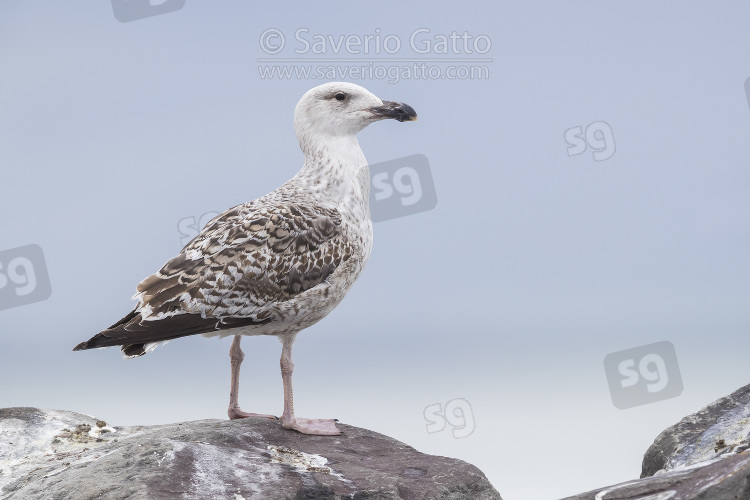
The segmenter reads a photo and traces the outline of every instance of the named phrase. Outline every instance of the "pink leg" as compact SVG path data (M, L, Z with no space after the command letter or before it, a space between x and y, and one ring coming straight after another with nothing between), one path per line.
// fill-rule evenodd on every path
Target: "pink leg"
M228 411L228 415L231 420L249 417L257 417L273 419L279 419L276 416L263 414L248 413L241 410L238 403L238 394L240 366L244 358L244 354L240 347L241 335L235 335L230 350L231 376L230 401Z
M336 426L334 420L318 419L310 419L296 418L294 414L293 401L292 380L292 376L294 365L292 361L292 348L296 335L283 335L279 337L283 345L281 358L280 362L283 382L284 394L284 411L282 417L282 426L287 429L292 429L304 434L319 435L338 435L342 433Z

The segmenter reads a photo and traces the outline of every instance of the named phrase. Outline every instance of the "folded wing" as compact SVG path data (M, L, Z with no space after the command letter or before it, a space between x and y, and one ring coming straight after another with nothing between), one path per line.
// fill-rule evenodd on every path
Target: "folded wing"
M159 271L140 282L134 297L140 302L131 313L112 326L77 346L74 350L120 345L124 354L129 357L143 355L160 342L185 336L247 326L268 324L277 319L274 314L280 304L294 300L299 294L323 283L352 253L351 243L345 240L341 225L341 216L336 209L296 204L260 204L256 201L235 207L210 221L201 233Z

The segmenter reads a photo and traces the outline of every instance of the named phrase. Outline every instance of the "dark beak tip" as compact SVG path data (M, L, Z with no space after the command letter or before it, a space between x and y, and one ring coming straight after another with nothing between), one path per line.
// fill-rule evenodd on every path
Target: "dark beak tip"
M407 104L399 103L398 109L402 112L399 114L398 121L402 122L407 121L417 121L417 113L412 107Z
M407 105L405 105L404 113L399 117L399 121L401 122L406 121L417 121L417 114L414 109Z

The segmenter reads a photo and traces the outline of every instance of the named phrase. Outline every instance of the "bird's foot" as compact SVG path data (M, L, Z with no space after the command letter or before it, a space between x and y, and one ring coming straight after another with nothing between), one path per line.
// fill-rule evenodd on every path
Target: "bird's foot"
M314 435L340 435L341 431L335 426L335 420L329 419L315 419L295 418L288 422L282 422L282 426L287 429L295 430L303 434Z
M239 407L230 407L227 412L230 420L252 417L264 418L274 420L280 419L277 416L265 414L250 413L242 411Z

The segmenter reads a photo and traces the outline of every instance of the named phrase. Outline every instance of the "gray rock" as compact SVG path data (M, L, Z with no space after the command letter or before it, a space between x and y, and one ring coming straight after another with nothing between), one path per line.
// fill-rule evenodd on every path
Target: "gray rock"
M247 419L231 421L209 420L145 427L113 427L96 418L71 412L28 408L0 409L0 498L17 500L158 499L369 500L427 500L493 500L502 498L477 468L459 460L423 454L400 442L368 430L341 424L342 436L307 436L283 429L278 421Z
M651 476L661 470L668 471L682 468L719 457L738 453L749 448L748 435L750 431L750 385L739 389L728 396L721 398L695 413L686 417L660 434L644 455L641 478Z
M750 500L750 454L742 454L728 457L705 464L658 474L651 477L635 480L569 497L563 500L705 500Z
M570 497L564 500L622 500L627 499L650 500L743 500L750 499L750 453L744 453L750 446L750 384L714 402L697 412L686 417L660 434L644 455L641 479L619 484Z

